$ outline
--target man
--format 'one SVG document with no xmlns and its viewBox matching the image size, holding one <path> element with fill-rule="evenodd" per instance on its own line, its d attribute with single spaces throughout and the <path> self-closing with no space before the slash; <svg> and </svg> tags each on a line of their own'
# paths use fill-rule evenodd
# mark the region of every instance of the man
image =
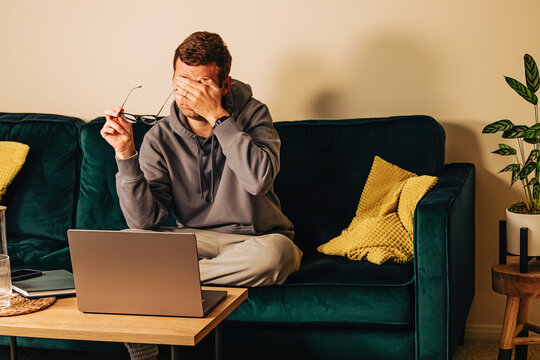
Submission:
<svg viewBox="0 0 540 360">
<path fill-rule="evenodd" d="M 169 116 L 157 122 L 145 135 L 139 154 L 135 149 L 131 122 L 126 121 L 121 106 L 105 111 L 107 120 L 100 133 L 114 149 L 119 170 L 116 179 L 121 208 L 130 228 L 156 228 L 165 223 L 169 216 L 169 208 L 173 207 L 180 227 L 174 231 L 194 232 L 197 238 L 201 281 L 205 284 L 247 286 L 261 286 L 284 283 L 289 274 L 298 270 L 302 254 L 292 241 L 294 234 L 293 225 L 282 212 L 279 200 L 273 191 L 273 182 L 279 170 L 280 139 L 274 127 L 267 106 L 253 98 L 250 86 L 230 78 L 231 56 L 220 35 L 206 32 L 196 32 L 185 39 L 175 51 L 174 60 L 173 90 L 175 99 Z M 157 346 L 126 343 L 132 358 L 145 359 L 157 356 Z"/>
</svg>

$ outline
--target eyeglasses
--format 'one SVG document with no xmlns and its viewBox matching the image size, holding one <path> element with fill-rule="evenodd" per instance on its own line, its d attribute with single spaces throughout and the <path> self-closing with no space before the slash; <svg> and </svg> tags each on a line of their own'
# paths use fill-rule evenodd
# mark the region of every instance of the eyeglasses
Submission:
<svg viewBox="0 0 540 360">
<path fill-rule="evenodd" d="M 158 117 L 170 97 L 177 89 L 174 89 L 168 96 L 164 103 L 160 108 L 156 115 L 138 115 L 122 112 L 121 117 L 126 121 L 130 123 L 136 123 L 138 120 L 148 125 L 154 125 L 159 119 Z M 142 84 L 131 89 L 121 106 L 123 108 L 132 91 L 142 87 Z"/>
</svg>

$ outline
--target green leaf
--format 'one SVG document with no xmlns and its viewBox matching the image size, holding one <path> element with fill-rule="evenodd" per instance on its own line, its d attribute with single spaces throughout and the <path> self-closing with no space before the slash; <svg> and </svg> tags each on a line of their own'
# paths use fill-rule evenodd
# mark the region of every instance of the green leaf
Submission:
<svg viewBox="0 0 540 360">
<path fill-rule="evenodd" d="M 506 82 L 522 97 L 527 101 L 535 105 L 538 103 L 538 99 L 536 95 L 528 88 L 520 82 L 510 77 L 505 76 Z"/>
<path fill-rule="evenodd" d="M 540 143 L 540 139 L 538 138 L 524 138 L 524 141 L 530 144 L 536 144 Z"/>
<path fill-rule="evenodd" d="M 525 164 L 529 163 L 530 162 L 535 162 L 537 161 L 540 154 L 540 150 L 537 150 L 535 149 L 531 151 L 529 156 L 525 162 Z"/>
<path fill-rule="evenodd" d="M 503 119 L 490 124 L 485 127 L 482 131 L 482 133 L 495 133 L 499 131 L 503 131 L 511 129 L 514 125 L 511 121 L 507 119 Z"/>
<path fill-rule="evenodd" d="M 540 129 L 540 123 L 538 123 L 533 125 L 529 128 L 531 129 L 535 129 L 533 130 Z"/>
<path fill-rule="evenodd" d="M 535 177 L 533 177 L 529 182 L 527 185 L 528 186 L 535 186 L 533 185 L 538 184 L 538 179 Z"/>
<path fill-rule="evenodd" d="M 533 187 L 533 197 L 536 201 L 537 200 L 540 198 L 540 184 L 538 183 L 536 183 Z"/>
<path fill-rule="evenodd" d="M 537 167 L 537 163 L 535 162 L 532 162 L 528 163 L 523 167 L 519 173 L 519 178 L 522 180 L 527 178 L 527 176 L 531 174 Z"/>
<path fill-rule="evenodd" d="M 499 148 L 502 149 L 511 149 L 515 150 L 512 146 L 502 143 L 498 144 Z"/>
<path fill-rule="evenodd" d="M 519 172 L 517 171 L 513 171 L 512 174 L 512 176 L 510 188 L 512 187 L 515 182 L 517 182 L 518 179 L 519 181 Z"/>
<path fill-rule="evenodd" d="M 512 147 L 506 144 L 498 144 L 499 148 L 499 149 L 492 152 L 493 153 L 505 156 L 514 155 L 516 154 L 516 150 Z"/>
<path fill-rule="evenodd" d="M 492 152 L 492 153 L 504 156 L 509 156 L 517 154 L 515 149 L 499 149 Z"/>
<path fill-rule="evenodd" d="M 505 168 L 500 171 L 499 172 L 499 173 L 504 172 L 510 171 L 515 172 L 520 170 L 520 165 L 518 164 L 512 164 L 505 167 Z"/>
<path fill-rule="evenodd" d="M 502 137 L 505 138 L 523 138 L 525 133 L 529 128 L 527 126 L 523 125 L 517 125 L 508 130 L 504 131 Z"/>
<path fill-rule="evenodd" d="M 532 126 L 524 132 L 524 138 L 527 139 L 531 139 L 538 138 L 540 134 L 540 123 L 539 123 Z"/>
<path fill-rule="evenodd" d="M 524 57 L 525 71 L 527 87 L 533 92 L 536 92 L 540 86 L 540 81 L 538 69 L 533 57 L 526 53 Z"/>
<path fill-rule="evenodd" d="M 530 128 L 526 130 L 523 135 L 525 139 L 526 138 L 532 139 L 537 138 L 540 133 L 540 129 L 530 129 Z"/>
</svg>

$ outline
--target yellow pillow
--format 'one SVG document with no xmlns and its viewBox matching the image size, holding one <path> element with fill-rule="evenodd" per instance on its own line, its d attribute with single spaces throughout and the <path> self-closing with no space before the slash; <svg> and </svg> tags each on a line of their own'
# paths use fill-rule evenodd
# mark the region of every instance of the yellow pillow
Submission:
<svg viewBox="0 0 540 360">
<path fill-rule="evenodd" d="M 413 260 L 413 217 L 416 206 L 420 199 L 437 183 L 437 178 L 432 176 L 420 176 L 402 169 L 376 156 L 361 196 L 355 216 L 347 229 L 343 230 L 341 235 L 318 247 L 318 251 L 328 255 L 336 255 L 345 256 L 353 260 L 360 260 L 365 259 L 376 264 L 381 264 L 387 261 L 392 261 L 398 263 L 405 263 Z"/>
<path fill-rule="evenodd" d="M 29 150 L 29 146 L 21 143 L 6 141 L 0 141 L 0 200 L 5 193 L 8 185 L 12 182 L 24 163 Z"/>
</svg>

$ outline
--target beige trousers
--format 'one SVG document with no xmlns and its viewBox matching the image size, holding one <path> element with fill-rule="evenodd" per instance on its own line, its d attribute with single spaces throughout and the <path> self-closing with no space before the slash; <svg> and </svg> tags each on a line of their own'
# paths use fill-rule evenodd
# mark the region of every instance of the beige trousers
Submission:
<svg viewBox="0 0 540 360">
<path fill-rule="evenodd" d="M 164 228 L 163 231 L 170 231 L 196 234 L 201 281 L 203 284 L 243 286 L 248 287 L 266 286 L 283 283 L 289 275 L 299 269 L 302 253 L 300 249 L 286 236 L 276 233 L 267 234 L 259 236 L 221 233 L 212 231 L 186 228 Z"/>
<path fill-rule="evenodd" d="M 159 230 L 196 234 L 201 282 L 206 285 L 227 285 L 252 287 L 282 284 L 290 274 L 298 270 L 302 256 L 302 251 L 287 237 L 281 234 L 274 233 L 257 236 L 250 235 L 228 234 L 205 230 L 186 228 L 172 228 L 164 227 Z M 155 358 L 158 352 L 157 345 L 147 344 L 126 344 L 132 360 L 142 360 Z"/>
</svg>

